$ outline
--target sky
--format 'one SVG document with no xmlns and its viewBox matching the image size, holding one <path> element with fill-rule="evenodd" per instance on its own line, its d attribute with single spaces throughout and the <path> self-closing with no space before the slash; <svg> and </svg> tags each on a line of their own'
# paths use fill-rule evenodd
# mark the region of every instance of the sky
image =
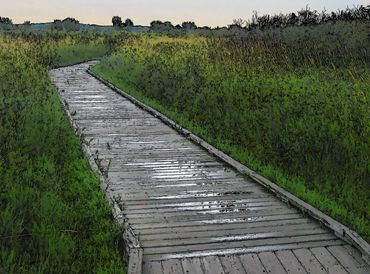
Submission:
<svg viewBox="0 0 370 274">
<path fill-rule="evenodd" d="M 174 25 L 185 21 L 193 21 L 199 26 L 225 26 L 231 24 L 234 19 L 242 18 L 243 20 L 251 18 L 253 11 L 257 11 L 260 14 L 267 14 L 286 13 L 300 10 L 308 5 L 311 9 L 320 11 L 324 9 L 330 11 L 358 5 L 369 5 L 369 0 L 351 0 L 185 0 L 68 0 L 0 0 L 0 16 L 11 18 L 14 23 L 22 23 L 27 20 L 34 22 L 49 22 L 55 19 L 63 19 L 67 17 L 73 17 L 84 23 L 90 23 L 106 25 L 110 25 L 112 16 L 116 15 L 121 16 L 123 20 L 129 18 L 133 20 L 135 24 L 149 25 L 152 20 L 171 21 Z"/>
</svg>

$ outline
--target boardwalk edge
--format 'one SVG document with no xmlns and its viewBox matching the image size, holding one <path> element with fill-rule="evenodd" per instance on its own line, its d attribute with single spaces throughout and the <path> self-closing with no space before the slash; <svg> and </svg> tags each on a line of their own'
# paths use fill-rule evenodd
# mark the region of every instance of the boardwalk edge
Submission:
<svg viewBox="0 0 370 274">
<path fill-rule="evenodd" d="M 164 115 L 156 110 L 148 106 L 109 82 L 93 72 L 89 69 L 86 71 L 92 76 L 105 85 L 117 93 L 130 101 L 142 109 L 148 112 L 163 122 L 183 135 L 188 139 L 199 145 L 206 150 L 241 173 L 246 175 L 254 181 L 266 188 L 281 200 L 286 203 L 296 207 L 313 218 L 317 220 L 335 233 L 336 236 L 357 248 L 361 253 L 364 260 L 370 265 L 370 245 L 356 232 L 300 199 L 259 174 L 229 156 L 192 133 Z"/>
<path fill-rule="evenodd" d="M 74 121 L 72 116 L 69 110 L 68 104 L 63 100 L 59 93 L 59 89 L 54 85 L 55 88 L 58 92 L 59 97 L 70 123 L 74 130 L 76 135 L 79 137 L 82 151 L 85 157 L 88 161 L 91 169 L 99 176 L 100 186 L 105 195 L 108 202 L 112 209 L 112 214 L 115 220 L 124 230 L 122 237 L 124 242 L 125 248 L 124 253 L 129 259 L 129 263 L 127 269 L 127 274 L 142 274 L 143 250 L 136 235 L 134 233 L 130 225 L 125 222 L 125 218 L 124 214 L 120 208 L 119 204 L 113 196 L 107 191 L 109 188 L 109 181 L 105 178 L 95 160 L 94 154 L 88 146 L 85 139 L 82 130 L 80 130 Z"/>
</svg>

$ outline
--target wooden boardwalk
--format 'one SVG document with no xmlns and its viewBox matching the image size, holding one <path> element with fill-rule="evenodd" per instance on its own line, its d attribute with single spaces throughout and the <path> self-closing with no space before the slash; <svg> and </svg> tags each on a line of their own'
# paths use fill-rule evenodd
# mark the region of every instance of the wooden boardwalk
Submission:
<svg viewBox="0 0 370 274">
<path fill-rule="evenodd" d="M 313 273 L 370 273 L 370 269 L 357 250 L 335 236 L 333 232 L 322 226 L 314 220 L 302 215 L 300 211 L 282 202 L 258 184 L 245 178 L 232 168 L 150 114 L 113 91 L 86 72 L 90 63 L 52 70 L 52 78 L 74 121 L 78 128 L 83 131 L 84 137 L 109 182 L 108 192 L 119 202 L 126 220 L 139 241 L 143 254 L 142 273 Z"/>
</svg>

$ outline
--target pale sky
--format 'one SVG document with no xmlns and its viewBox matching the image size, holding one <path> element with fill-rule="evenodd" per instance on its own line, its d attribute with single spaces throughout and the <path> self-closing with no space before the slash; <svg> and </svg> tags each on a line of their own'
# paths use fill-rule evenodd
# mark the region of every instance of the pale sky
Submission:
<svg viewBox="0 0 370 274">
<path fill-rule="evenodd" d="M 155 20 L 170 21 L 175 25 L 184 21 L 194 21 L 199 26 L 225 26 L 232 23 L 233 19 L 241 18 L 244 19 L 250 19 L 253 11 L 255 10 L 260 14 L 266 14 L 285 13 L 302 9 L 308 4 L 311 9 L 322 10 L 325 8 L 329 11 L 351 7 L 355 5 L 365 5 L 370 4 L 368 0 L 262 0 L 144 0 L 39 0 L 0 0 L 0 16 L 5 17 L 10 17 L 14 23 L 22 23 L 27 20 L 34 22 L 49 22 L 55 19 L 63 19 L 67 17 L 73 17 L 84 23 L 90 23 L 110 25 L 112 16 L 116 15 L 121 16 L 123 20 L 130 17 L 136 24 L 148 25 L 151 21 Z"/>
</svg>

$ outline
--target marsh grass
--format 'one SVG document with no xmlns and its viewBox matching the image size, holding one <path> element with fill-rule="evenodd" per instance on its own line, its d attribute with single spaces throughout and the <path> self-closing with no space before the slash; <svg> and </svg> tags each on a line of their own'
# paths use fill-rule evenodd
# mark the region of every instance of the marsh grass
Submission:
<svg viewBox="0 0 370 274">
<path fill-rule="evenodd" d="M 113 221 L 110 208 L 99 185 L 99 180 L 90 169 L 87 161 L 82 154 L 79 140 L 75 135 L 62 108 L 57 94 L 50 81 L 48 70 L 55 57 L 55 51 L 49 40 L 27 39 L 0 34 L 0 191 L 0 273 L 125 273 L 125 264 L 120 249 L 121 230 Z"/>
<path fill-rule="evenodd" d="M 99 59 L 108 54 L 108 50 L 104 44 L 78 44 L 76 45 L 59 45 L 56 52 L 58 59 L 57 66 L 63 66 L 92 60 Z"/>
</svg>

